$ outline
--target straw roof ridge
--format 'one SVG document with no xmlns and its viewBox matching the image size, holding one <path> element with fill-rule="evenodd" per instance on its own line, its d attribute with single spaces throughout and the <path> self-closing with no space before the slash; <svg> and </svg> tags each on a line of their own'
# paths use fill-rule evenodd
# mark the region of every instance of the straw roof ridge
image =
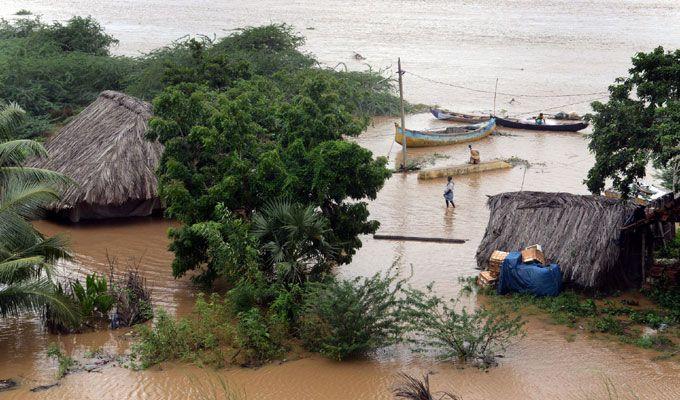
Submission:
<svg viewBox="0 0 680 400">
<path fill-rule="evenodd" d="M 55 209 L 69 209 L 83 203 L 94 205 L 109 205 L 118 206 L 132 200 L 148 200 L 157 198 L 158 181 L 155 172 L 163 152 L 163 147 L 160 143 L 146 140 L 145 136 L 152 113 L 152 107 L 149 103 L 116 91 L 104 91 L 100 95 L 57 134 L 47 140 L 46 147 L 49 157 L 45 159 L 32 160 L 29 165 L 56 171 L 72 178 L 77 184 L 69 187 L 63 192 L 61 202 L 55 205 Z"/>
<path fill-rule="evenodd" d="M 535 244 L 541 245 L 548 260 L 560 265 L 565 281 L 586 288 L 596 288 L 629 286 L 635 274 L 633 262 L 628 262 L 628 239 L 622 236 L 620 229 L 635 209 L 635 204 L 599 196 L 577 195 L 565 193 L 527 192 L 508 192 L 489 197 L 490 217 L 484 237 L 477 250 L 477 263 L 480 268 L 485 268 L 493 250 L 514 251 Z"/>
</svg>

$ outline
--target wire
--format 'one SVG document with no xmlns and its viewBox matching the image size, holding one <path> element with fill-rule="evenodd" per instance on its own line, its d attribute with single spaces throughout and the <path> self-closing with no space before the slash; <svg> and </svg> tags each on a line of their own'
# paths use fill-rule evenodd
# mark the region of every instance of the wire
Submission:
<svg viewBox="0 0 680 400">
<path fill-rule="evenodd" d="M 488 90 L 476 89 L 460 85 L 440 81 L 425 77 L 409 71 L 403 71 L 407 73 L 423 80 L 438 84 L 461 89 L 479 93 L 492 94 L 496 93 L 496 94 L 514 97 L 527 98 L 550 98 L 573 97 L 600 95 L 608 94 L 608 92 L 595 92 L 585 93 L 569 94 L 549 95 L 527 94 L 516 94 L 504 92 L 496 92 Z"/>
<path fill-rule="evenodd" d="M 575 102 L 561 105 L 552 107 L 544 108 L 516 114 L 512 114 L 512 116 L 518 116 L 535 113 L 536 112 L 546 111 L 550 110 L 559 109 L 568 106 L 586 103 L 589 103 L 596 100 L 600 100 L 608 98 L 610 96 L 601 96 L 603 97 L 592 98 L 592 99 Z"/>
</svg>

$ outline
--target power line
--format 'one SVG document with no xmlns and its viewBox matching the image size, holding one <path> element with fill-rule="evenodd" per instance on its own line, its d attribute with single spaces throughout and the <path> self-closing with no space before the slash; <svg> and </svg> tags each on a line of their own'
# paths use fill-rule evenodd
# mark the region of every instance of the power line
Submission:
<svg viewBox="0 0 680 400">
<path fill-rule="evenodd" d="M 492 94 L 496 93 L 496 94 L 514 97 L 533 98 L 550 98 L 573 97 L 600 95 L 608 94 L 608 92 L 595 92 L 585 93 L 569 94 L 549 95 L 527 94 L 516 94 L 504 92 L 496 92 L 488 90 L 478 89 L 468 87 L 456 84 L 444 82 L 425 77 L 409 71 L 404 71 L 404 72 L 426 81 L 438 84 L 456 88 L 479 93 Z"/>
</svg>

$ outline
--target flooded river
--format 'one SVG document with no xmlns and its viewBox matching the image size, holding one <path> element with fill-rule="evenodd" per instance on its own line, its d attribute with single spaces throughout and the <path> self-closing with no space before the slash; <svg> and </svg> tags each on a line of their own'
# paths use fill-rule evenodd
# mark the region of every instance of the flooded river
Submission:
<svg viewBox="0 0 680 400">
<path fill-rule="evenodd" d="M 499 79 L 498 109 L 518 114 L 541 108 L 582 112 L 588 111 L 587 100 L 597 97 L 614 78 L 625 73 L 632 53 L 660 45 L 680 48 L 680 4 L 676 1 L 459 1 L 278 1 L 96 0 L 3 0 L 0 4 L 0 16 L 8 17 L 22 7 L 51 20 L 90 14 L 122 41 L 116 51 L 121 54 L 139 54 L 188 33 L 225 34 L 236 27 L 272 22 L 290 22 L 308 37 L 306 48 L 331 67 L 342 61 L 351 69 L 363 66 L 352 58 L 353 51 L 361 53 L 373 67 L 393 68 L 397 56 L 401 56 L 406 70 L 433 80 L 489 91 Z M 28 392 L 29 387 L 54 382 L 55 363 L 44 355 L 49 342 L 58 341 L 77 358 L 90 349 L 99 347 L 122 354 L 128 346 L 124 330 L 56 337 L 43 332 L 38 321 L 30 318 L 0 319 L 0 379 L 15 377 L 22 383 L 19 389 L 0 394 L 0 398 L 146 399 L 210 397 L 223 383 L 250 399 L 389 399 L 396 373 L 403 371 L 419 375 L 432 371 L 432 388 L 452 391 L 468 399 L 569 399 L 606 398 L 605 381 L 614 382 L 622 398 L 680 399 L 680 364 L 651 360 L 655 353 L 628 346 L 592 339 L 581 333 L 567 340 L 571 331 L 532 318 L 526 338 L 508 351 L 500 366 L 485 373 L 471 368 L 462 370 L 415 355 L 403 347 L 384 349 L 365 360 L 337 363 L 314 356 L 256 369 L 230 369 L 215 371 L 183 365 L 168 365 L 142 372 L 110 367 L 99 374 L 77 373 L 62 380 L 60 386 L 41 393 Z M 531 169 L 522 167 L 456 178 L 456 210 L 445 210 L 442 195 L 444 180 L 418 181 L 416 174 L 393 176 L 369 207 L 373 217 L 381 222 L 381 232 L 469 239 L 461 245 L 375 241 L 367 236 L 352 263 L 338 270 L 344 276 L 370 275 L 395 263 L 406 269 L 413 267 L 412 285 L 422 287 L 433 281 L 438 292 L 454 296 L 458 291 L 457 277 L 475 274 L 475 251 L 487 223 L 486 195 L 522 189 L 587 193 L 582 182 L 592 162 L 584 135 L 507 131 L 508 135 L 493 136 L 475 144 L 484 159 L 518 157 L 532 161 Z M 112 223 L 63 226 L 41 221 L 36 225 L 47 234 L 62 232 L 70 235 L 76 258 L 63 266 L 64 274 L 97 271 L 108 274 L 107 253 L 124 265 L 131 258 L 141 258 L 141 269 L 153 290 L 153 303 L 179 316 L 189 311 L 197 291 L 187 279 L 172 279 L 166 232 L 173 223 L 158 219 L 139 219 Z M 435 103 L 465 111 L 489 111 L 493 106 L 493 95 L 447 86 L 406 74 L 406 98 L 412 102 Z M 395 159 L 401 150 L 393 141 L 393 119 L 378 119 L 357 141 L 375 153 Z M 466 144 L 432 149 L 411 149 L 408 156 L 423 157 L 438 153 L 437 165 L 466 161 Z M 425 128 L 441 124 L 421 113 L 407 118 L 408 127 Z M 553 96 L 564 94 L 588 94 L 566 97 L 523 97 L 514 95 Z"/>
</svg>

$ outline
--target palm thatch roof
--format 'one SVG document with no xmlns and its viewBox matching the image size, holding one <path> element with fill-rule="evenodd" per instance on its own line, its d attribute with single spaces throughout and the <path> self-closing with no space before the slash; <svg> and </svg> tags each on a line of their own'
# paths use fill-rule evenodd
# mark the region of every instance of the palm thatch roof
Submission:
<svg viewBox="0 0 680 400">
<path fill-rule="evenodd" d="M 489 198 L 488 203 L 491 213 L 485 235 L 477 250 L 478 267 L 485 268 L 493 250 L 514 251 L 535 244 L 541 244 L 547 260 L 560 264 L 565 282 L 584 288 L 600 290 L 634 287 L 640 283 L 642 258 L 642 238 L 633 234 L 623 235 L 621 229 L 636 207 L 633 203 L 596 196 L 587 196 L 562 193 L 528 192 L 500 193 Z"/>
<path fill-rule="evenodd" d="M 133 201 L 157 200 L 158 181 L 155 172 L 163 151 L 163 146 L 157 142 L 151 142 L 145 139 L 149 119 L 152 115 L 152 106 L 148 103 L 116 91 L 103 91 L 98 98 L 69 123 L 56 135 L 48 140 L 45 146 L 50 158 L 33 161 L 32 166 L 57 171 L 73 179 L 76 183 L 65 190 L 59 203 L 53 206 L 55 210 L 66 210 L 83 205 L 90 207 L 103 205 L 110 207 L 120 206 Z"/>
</svg>

